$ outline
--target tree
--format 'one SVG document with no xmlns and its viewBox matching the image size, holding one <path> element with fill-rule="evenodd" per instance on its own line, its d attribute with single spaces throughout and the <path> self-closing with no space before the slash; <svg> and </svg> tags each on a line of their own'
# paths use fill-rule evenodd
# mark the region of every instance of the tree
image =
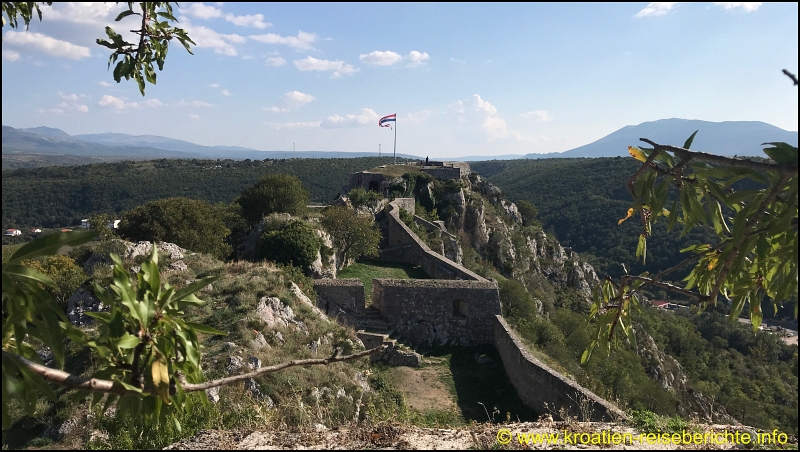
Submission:
<svg viewBox="0 0 800 452">
<path fill-rule="evenodd" d="M 522 216 L 523 224 L 525 226 L 530 226 L 536 223 L 536 218 L 538 214 L 538 209 L 530 201 L 524 200 L 518 200 L 517 205 L 518 209 Z"/>
<path fill-rule="evenodd" d="M 51 256 L 45 256 L 30 260 L 23 261 L 22 265 L 38 271 L 52 279 L 55 286 L 45 286 L 45 290 L 51 293 L 60 306 L 66 307 L 69 297 L 86 281 L 87 276 L 81 267 L 77 265 L 73 259 L 64 255 L 55 255 Z"/>
<path fill-rule="evenodd" d="M 310 194 L 302 185 L 300 179 L 296 176 L 285 174 L 274 174 L 264 176 L 251 187 L 244 189 L 236 202 L 241 206 L 244 217 L 252 224 L 258 223 L 265 216 L 276 212 L 287 213 L 297 215 L 305 211 Z"/>
<path fill-rule="evenodd" d="M 170 26 L 170 22 L 179 22 L 173 15 L 173 8 L 170 2 L 127 2 L 128 8 L 120 13 L 114 20 L 118 22 L 131 15 L 141 16 L 140 27 L 132 31 L 140 36 L 137 43 L 128 42 L 110 27 L 104 28 L 108 39 L 96 39 L 97 44 L 113 50 L 108 61 L 109 69 L 112 63 L 116 63 L 113 73 L 114 80 L 119 84 L 122 78 L 128 80 L 133 79 L 137 82 L 141 95 L 145 95 L 145 82 L 156 84 L 156 75 L 153 63 L 157 65 L 159 71 L 163 69 L 170 41 L 176 38 L 191 55 L 190 44 L 196 45 L 184 29 Z M 27 30 L 35 12 L 41 22 L 42 14 L 38 2 L 2 2 L 3 28 L 8 23 L 10 27 L 15 28 L 19 26 L 18 16 L 22 20 Z M 49 6 L 53 2 L 44 2 Z M 138 12 L 133 8 L 138 8 Z"/>
<path fill-rule="evenodd" d="M 668 221 L 668 231 L 679 223 L 683 225 L 683 234 L 700 225 L 712 228 L 717 238 L 716 243 L 698 243 L 681 250 L 691 255 L 680 263 L 657 274 L 623 275 L 618 282 L 608 278 L 596 288 L 590 316 L 597 323 L 593 340 L 584 353 L 581 361 L 587 361 L 593 349 L 598 346 L 608 351 L 616 331 L 621 330 L 629 341 L 636 344 L 630 316 L 632 310 L 639 307 L 639 290 L 648 286 L 668 290 L 701 307 L 718 302 L 720 295 L 730 304 L 730 317 L 733 322 L 747 305 L 754 333 L 762 321 L 764 300 L 768 299 L 776 313 L 779 305 L 794 300 L 794 314 L 797 318 L 798 180 L 798 148 L 785 143 L 764 143 L 767 161 L 725 157 L 689 150 L 697 131 L 680 147 L 664 145 L 642 138 L 651 148 L 628 147 L 630 154 L 644 164 L 630 177 L 627 186 L 633 198 L 633 205 L 619 224 L 638 213 L 642 226 L 636 254 L 644 262 L 647 256 L 647 239 L 651 233 L 651 225 L 661 219 Z M 668 280 L 670 274 L 693 264 L 693 268 L 685 280 L 685 286 L 681 287 Z M 733 184 L 746 179 L 758 188 L 736 190 Z M 785 71 L 797 86 L 797 78 Z"/>
<path fill-rule="evenodd" d="M 378 257 L 378 246 L 381 238 L 381 234 L 371 215 L 360 215 L 354 210 L 341 205 L 325 208 L 321 222 L 323 226 L 332 236 L 334 245 L 342 257 L 340 269 L 344 267 L 349 261 L 362 257 Z"/>
<path fill-rule="evenodd" d="M 321 246 L 321 242 L 314 229 L 303 221 L 296 220 L 290 222 L 277 230 L 265 231 L 260 239 L 261 256 L 279 263 L 293 265 L 304 269 L 310 266 L 316 258 Z"/>
<path fill-rule="evenodd" d="M 102 241 L 106 241 L 112 239 L 114 235 L 112 227 L 114 220 L 113 216 L 105 213 L 90 215 L 89 222 L 89 228 L 98 232 L 99 236 Z"/>
<path fill-rule="evenodd" d="M 148 202 L 123 214 L 118 233 L 123 237 L 135 241 L 170 242 L 193 251 L 207 253 L 219 258 L 225 258 L 231 251 L 230 246 L 224 242 L 230 232 L 226 227 L 218 209 L 207 202 L 185 198 L 175 197 Z"/>
</svg>

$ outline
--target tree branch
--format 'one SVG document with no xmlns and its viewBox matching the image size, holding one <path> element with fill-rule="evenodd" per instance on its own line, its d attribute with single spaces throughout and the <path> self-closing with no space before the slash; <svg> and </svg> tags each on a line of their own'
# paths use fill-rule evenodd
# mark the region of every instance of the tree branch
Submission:
<svg viewBox="0 0 800 452">
<path fill-rule="evenodd" d="M 798 174 L 798 163 L 782 165 L 775 163 L 770 163 L 760 162 L 748 159 L 743 159 L 721 156 L 702 152 L 694 151 L 674 146 L 658 144 L 646 138 L 640 138 L 640 140 L 653 146 L 656 151 L 661 150 L 689 156 L 692 160 L 703 161 L 720 165 L 739 167 L 760 171 L 773 171 L 784 174 Z M 638 176 L 640 172 L 639 170 L 634 176 Z"/>
<path fill-rule="evenodd" d="M 784 69 L 781 71 L 793 81 L 795 86 L 798 86 L 798 80 L 796 76 L 785 69 Z"/>
<path fill-rule="evenodd" d="M 142 392 L 126 389 L 116 381 L 82 377 L 60 370 L 50 368 L 27 359 L 19 355 L 2 350 L 3 359 L 13 359 L 18 365 L 26 367 L 46 381 L 66 388 L 111 394 L 120 396 L 129 395 L 157 395 L 154 388 L 145 388 Z M 194 392 L 238 382 L 273 372 L 296 366 L 325 365 L 337 362 L 352 360 L 373 354 L 386 349 L 385 344 L 371 349 L 349 355 L 339 356 L 339 348 L 330 358 L 316 359 L 295 360 L 267 367 L 248 373 L 201 383 L 188 383 L 180 372 L 176 377 L 183 387 L 185 392 Z"/>
<path fill-rule="evenodd" d="M 624 276 L 621 278 L 622 280 L 626 279 L 640 281 L 644 281 L 646 285 L 651 285 L 663 288 L 680 294 L 700 302 L 702 295 L 669 283 L 659 281 L 646 277 L 628 275 L 630 276 Z"/>
</svg>

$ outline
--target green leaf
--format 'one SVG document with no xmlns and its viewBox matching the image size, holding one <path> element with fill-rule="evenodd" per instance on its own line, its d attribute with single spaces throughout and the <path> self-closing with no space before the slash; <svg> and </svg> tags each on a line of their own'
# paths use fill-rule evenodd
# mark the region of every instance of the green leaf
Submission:
<svg viewBox="0 0 800 452">
<path fill-rule="evenodd" d="M 129 9 L 120 13 L 116 18 L 115 21 L 119 21 L 124 18 L 131 15 L 136 14 L 134 11 Z"/>
<path fill-rule="evenodd" d="M 227 336 L 229 333 L 214 328 L 209 326 L 197 323 L 190 322 L 186 322 L 186 325 L 191 328 L 198 332 L 207 334 Z"/>
<path fill-rule="evenodd" d="M 12 263 L 16 263 L 23 260 L 32 259 L 40 256 L 53 255 L 63 246 L 70 246 L 74 247 L 80 245 L 89 241 L 98 235 L 98 231 L 74 231 L 70 232 L 53 234 L 35 240 L 24 245 L 12 255 L 4 266 Z"/>
<path fill-rule="evenodd" d="M 58 287 L 53 280 L 48 276 L 34 269 L 18 264 L 7 264 L 3 269 L 4 276 L 5 275 L 11 276 L 28 280 L 32 282 L 41 283 L 56 288 Z"/>
<path fill-rule="evenodd" d="M 798 148 L 782 142 L 768 142 L 761 145 L 772 145 L 773 147 L 764 149 L 764 153 L 768 155 L 773 160 L 779 164 L 784 165 L 793 163 L 796 168 L 798 161 Z"/>
<path fill-rule="evenodd" d="M 121 349 L 129 349 L 134 348 L 141 343 L 139 338 L 130 334 L 131 333 L 125 333 L 125 335 L 120 338 L 116 346 Z"/>
<path fill-rule="evenodd" d="M 690 149 L 690 147 L 692 144 L 695 137 L 699 130 L 696 130 L 685 142 L 683 148 L 686 149 Z"/>
</svg>

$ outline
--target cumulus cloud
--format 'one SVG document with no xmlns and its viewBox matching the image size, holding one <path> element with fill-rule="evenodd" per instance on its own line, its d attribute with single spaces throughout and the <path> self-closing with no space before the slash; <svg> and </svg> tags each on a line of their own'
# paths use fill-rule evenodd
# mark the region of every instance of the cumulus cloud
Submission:
<svg viewBox="0 0 800 452">
<path fill-rule="evenodd" d="M 101 81 L 97 84 L 103 87 L 110 87 L 113 86 L 109 83 L 105 81 Z"/>
<path fill-rule="evenodd" d="M 73 93 L 71 94 L 67 94 L 60 91 L 58 93 L 59 97 L 60 97 L 65 100 L 77 101 L 79 97 L 78 96 L 78 95 Z"/>
<path fill-rule="evenodd" d="M 284 58 L 280 57 L 271 57 L 266 59 L 265 63 L 267 66 L 271 66 L 276 67 L 286 64 L 286 60 Z"/>
<path fill-rule="evenodd" d="M 425 61 L 429 60 L 430 56 L 425 52 L 412 51 L 408 54 L 407 58 L 409 61 L 409 67 L 419 66 L 425 64 Z"/>
<path fill-rule="evenodd" d="M 199 120 L 200 118 L 200 116 L 196 114 L 188 114 L 187 116 L 191 119 L 195 120 Z"/>
<path fill-rule="evenodd" d="M 185 17 L 181 17 L 181 24 L 186 30 L 196 44 L 196 48 L 210 48 L 214 50 L 214 53 L 229 56 L 236 56 L 237 52 L 233 44 L 240 44 L 247 41 L 246 37 L 235 34 L 221 34 L 207 27 L 194 25 Z"/>
<path fill-rule="evenodd" d="M 251 35 L 249 36 L 252 40 L 268 44 L 278 44 L 285 45 L 300 50 L 314 50 L 311 44 L 318 40 L 317 34 L 300 31 L 297 36 L 281 36 L 277 34 L 271 33 L 260 35 Z"/>
<path fill-rule="evenodd" d="M 534 110 L 519 115 L 524 118 L 528 118 L 544 122 L 551 120 L 552 118 L 546 110 Z"/>
<path fill-rule="evenodd" d="M 193 3 L 187 8 L 181 8 L 181 13 L 191 17 L 206 20 L 213 18 L 217 18 L 222 16 L 222 11 L 218 8 L 200 3 Z"/>
<path fill-rule="evenodd" d="M 106 24 L 111 21 L 121 12 L 127 8 L 121 4 L 94 2 L 58 2 L 50 6 L 44 4 L 40 5 L 43 17 L 47 20 L 63 21 L 67 22 L 83 24 Z"/>
<path fill-rule="evenodd" d="M 232 23 L 237 26 L 250 27 L 261 29 L 267 28 L 273 24 L 264 21 L 264 16 L 260 14 L 237 16 L 229 13 L 225 16 L 225 20 Z"/>
<path fill-rule="evenodd" d="M 362 61 L 368 64 L 378 66 L 389 66 L 401 61 L 403 58 L 400 54 L 390 51 L 374 51 L 368 54 L 361 54 L 359 58 Z"/>
<path fill-rule="evenodd" d="M 493 141 L 511 139 L 515 139 L 519 141 L 531 141 L 519 132 L 510 128 L 495 106 L 475 93 L 471 98 L 454 102 L 448 105 L 448 110 L 454 117 L 454 124 L 458 131 L 458 136 L 467 137 L 473 141 L 484 140 Z"/>
<path fill-rule="evenodd" d="M 348 114 L 344 116 L 337 115 L 329 116 L 321 123 L 321 127 L 329 129 L 338 128 L 349 128 L 366 126 L 372 124 L 376 124 L 380 117 L 374 110 L 367 108 L 363 108 L 361 114 L 356 115 L 352 114 Z"/>
<path fill-rule="evenodd" d="M 757 10 L 762 4 L 762 2 L 714 2 L 715 5 L 722 7 L 727 10 L 736 9 L 740 9 L 746 12 L 752 12 Z"/>
<path fill-rule="evenodd" d="M 83 113 L 87 113 L 89 110 L 87 105 L 79 104 L 81 105 L 76 105 L 75 108 L 78 111 Z"/>
<path fill-rule="evenodd" d="M 12 50 L 2 49 L 2 56 L 3 60 L 4 60 L 12 62 L 17 60 L 20 58 L 20 54 L 17 52 Z"/>
<path fill-rule="evenodd" d="M 634 17 L 639 18 L 653 16 L 659 16 L 667 14 L 674 6 L 678 4 L 677 2 L 652 2 L 646 7 L 637 13 Z"/>
<path fill-rule="evenodd" d="M 10 30 L 3 35 L 3 45 L 17 46 L 42 52 L 55 57 L 77 60 L 91 56 L 89 48 L 73 44 L 66 41 L 59 40 L 43 34 L 30 32 L 17 32 Z"/>
<path fill-rule="evenodd" d="M 97 104 L 102 107 L 109 107 L 115 110 L 121 110 L 135 108 L 140 108 L 144 106 L 154 108 L 164 106 L 166 106 L 166 104 L 155 98 L 142 102 L 128 102 L 123 98 L 119 98 L 109 95 L 103 95 Z"/>
<path fill-rule="evenodd" d="M 310 56 L 302 60 L 295 60 L 294 64 L 297 69 L 303 71 L 332 71 L 331 78 L 338 78 L 342 75 L 351 75 L 359 70 L 351 65 L 339 60 L 334 61 L 317 59 Z"/>
<path fill-rule="evenodd" d="M 483 100 L 478 94 L 474 94 L 473 96 L 475 103 L 475 111 L 483 113 L 483 122 L 481 126 L 492 138 L 504 138 L 508 136 L 509 132 L 506 122 L 497 113 L 497 108 L 487 101 Z"/>
<path fill-rule="evenodd" d="M 390 66 L 403 61 L 409 61 L 408 67 L 420 66 L 431 57 L 426 52 L 412 51 L 407 55 L 405 57 L 393 51 L 374 51 L 368 54 L 361 54 L 359 59 L 365 63 L 375 66 Z"/>
<path fill-rule="evenodd" d="M 220 92 L 225 96 L 231 96 L 232 94 L 228 89 L 224 89 Z"/>
<path fill-rule="evenodd" d="M 274 123 L 269 123 L 267 124 L 277 130 L 286 130 L 309 129 L 316 128 L 320 127 L 321 121 L 314 121 L 310 122 L 296 122 Z"/>
<path fill-rule="evenodd" d="M 209 87 L 216 88 L 218 88 L 220 85 L 216 83 L 213 83 L 209 85 Z"/>
<path fill-rule="evenodd" d="M 287 112 L 297 109 L 317 99 L 312 95 L 296 91 L 286 93 L 279 98 L 275 106 L 265 107 L 262 110 L 276 113 L 283 112 Z"/>
</svg>

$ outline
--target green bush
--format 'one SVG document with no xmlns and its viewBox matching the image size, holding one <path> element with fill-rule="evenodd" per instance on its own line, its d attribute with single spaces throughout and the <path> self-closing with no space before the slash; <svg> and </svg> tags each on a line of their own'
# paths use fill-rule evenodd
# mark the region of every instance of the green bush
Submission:
<svg viewBox="0 0 800 452">
<path fill-rule="evenodd" d="M 252 186 L 244 189 L 236 201 L 241 206 L 244 217 L 252 224 L 258 223 L 265 216 L 276 212 L 294 215 L 302 214 L 306 209 L 311 194 L 303 186 L 300 180 L 297 176 L 285 174 L 271 174 L 263 177 Z"/>
<path fill-rule="evenodd" d="M 219 258 L 224 258 L 231 252 L 231 248 L 224 241 L 230 232 L 226 226 L 218 209 L 204 201 L 175 197 L 148 202 L 123 214 L 118 233 L 126 239 L 134 241 L 170 242 L 192 251 L 207 253 Z"/>
<path fill-rule="evenodd" d="M 371 190 L 366 190 L 362 188 L 353 188 L 348 194 L 351 204 L 356 208 L 363 206 L 368 206 L 373 207 L 383 198 L 382 194 Z"/>
<path fill-rule="evenodd" d="M 260 244 L 260 255 L 264 258 L 282 264 L 286 264 L 305 268 L 311 265 L 316 258 L 321 246 L 321 242 L 313 227 L 299 220 L 295 220 L 276 230 L 265 230 L 261 237 Z"/>
</svg>

